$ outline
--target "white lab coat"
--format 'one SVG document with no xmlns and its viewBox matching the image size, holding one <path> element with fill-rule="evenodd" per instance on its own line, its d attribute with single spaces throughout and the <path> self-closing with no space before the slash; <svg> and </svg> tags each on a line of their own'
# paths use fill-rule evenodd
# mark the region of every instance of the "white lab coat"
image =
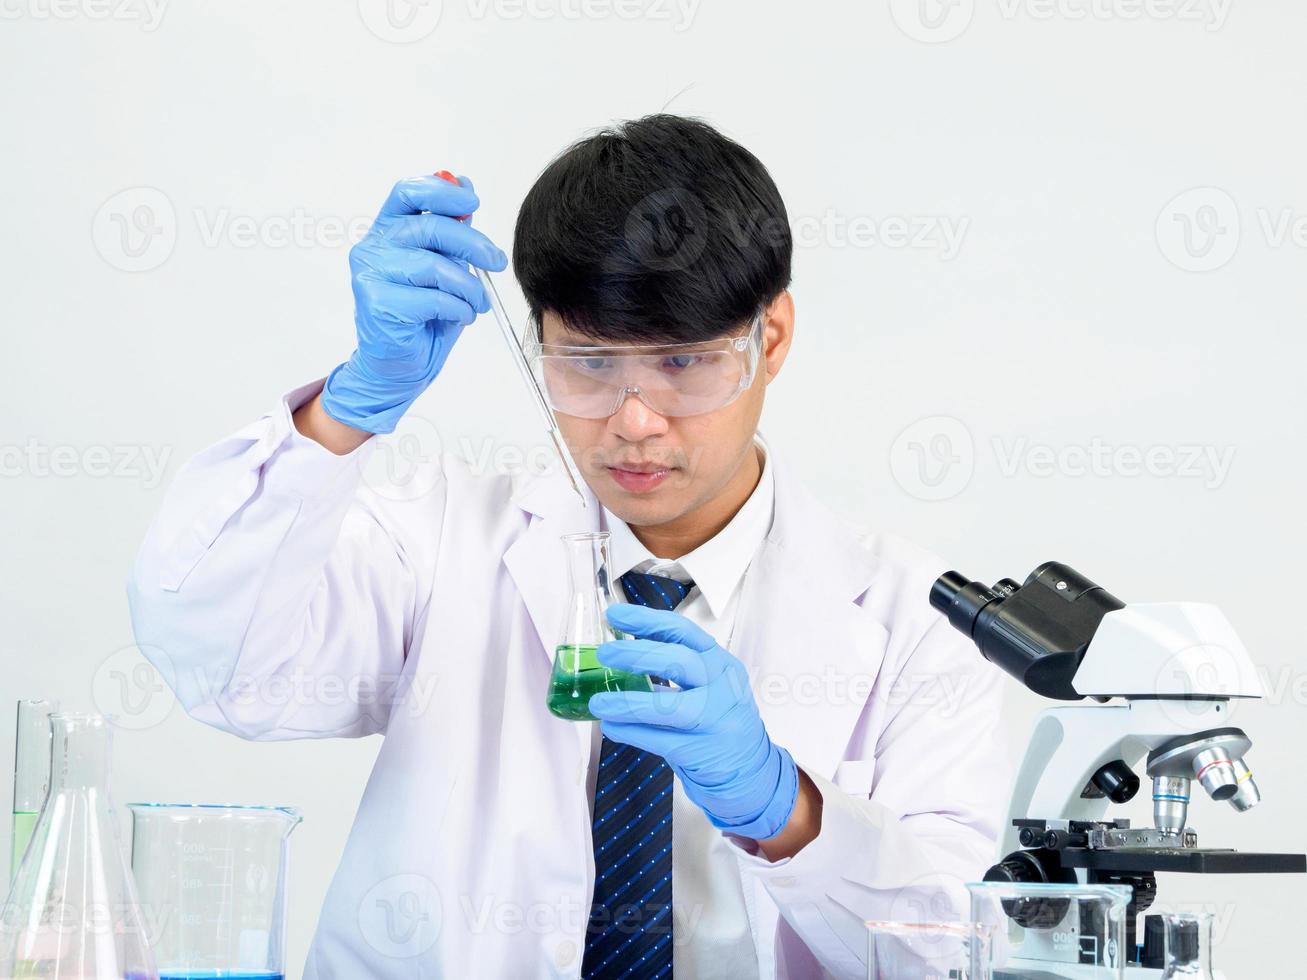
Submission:
<svg viewBox="0 0 1307 980">
<path fill-rule="evenodd" d="M 594 871 L 587 792 L 591 726 L 561 721 L 545 711 L 544 696 L 566 596 L 560 534 L 595 528 L 599 507 L 583 509 L 561 476 L 474 475 L 466 463 L 447 455 L 428 461 L 406 491 L 360 478 L 371 443 L 347 457 L 335 457 L 295 433 L 289 412 L 318 388 L 294 391 L 275 412 L 194 457 L 178 476 L 141 550 L 128 587 L 137 640 L 195 718 L 252 740 L 386 734 L 338 870 L 327 895 L 304 976 L 317 979 L 578 977 Z M 892 536 L 857 534 L 810 497 L 775 457 L 774 524 L 744 583 L 733 652 L 748 666 L 767 731 L 811 777 L 824 798 L 821 834 L 793 859 L 771 863 L 739 844 L 740 870 L 763 977 L 866 977 L 866 920 L 966 917 L 964 882 L 978 879 L 992 858 L 1010 773 L 998 738 L 998 674 L 927 605 L 928 587 L 944 565 Z"/>
</svg>

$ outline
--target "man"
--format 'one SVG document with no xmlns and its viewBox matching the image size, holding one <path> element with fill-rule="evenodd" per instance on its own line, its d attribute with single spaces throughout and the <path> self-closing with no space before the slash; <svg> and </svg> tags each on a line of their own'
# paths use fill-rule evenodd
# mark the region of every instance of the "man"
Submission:
<svg viewBox="0 0 1307 980">
<path fill-rule="evenodd" d="M 965 917 L 960 884 L 978 877 L 990 859 L 1006 784 L 996 743 L 996 674 L 927 605 L 940 561 L 890 536 L 858 534 L 824 510 L 755 436 L 765 393 L 787 358 L 795 325 L 788 218 L 775 184 L 756 157 L 702 122 L 659 114 L 581 140 L 552 163 L 528 193 L 516 225 L 513 266 L 531 309 L 534 360 L 588 490 L 585 508 L 560 473 L 528 478 L 476 474 L 451 455 L 431 462 L 424 493 L 379 492 L 360 478 L 360 462 L 444 368 L 455 339 L 489 304 L 469 265 L 500 272 L 508 258 L 464 218 L 479 206 L 471 186 L 425 177 L 397 183 L 368 236 L 351 252 L 358 349 L 325 380 L 294 390 L 276 411 L 194 458 L 180 475 L 145 543 L 129 587 L 137 636 L 194 717 L 250 739 L 386 735 L 322 915 L 306 977 L 751 977 L 866 976 L 865 920 Z M 591 698 L 599 724 L 565 722 L 546 711 L 545 695 L 567 595 L 560 535 L 592 529 L 612 533 L 613 580 L 628 598 L 609 617 L 629 638 L 599 648 L 603 664 L 674 681 L 676 687 Z M 307 677 L 336 697 L 272 698 L 274 682 Z M 857 420 L 813 419 L 812 425 L 843 424 L 858 445 Z"/>
</svg>

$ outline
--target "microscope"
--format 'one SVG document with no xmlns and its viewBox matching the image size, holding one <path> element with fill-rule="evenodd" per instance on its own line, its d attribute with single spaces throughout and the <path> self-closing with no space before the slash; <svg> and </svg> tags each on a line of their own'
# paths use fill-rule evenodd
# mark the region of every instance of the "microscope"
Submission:
<svg viewBox="0 0 1307 980">
<path fill-rule="evenodd" d="M 985 881 L 1124 884 L 1134 889 L 1126 920 L 1126 959 L 1131 977 L 1160 976 L 1162 945 L 1160 917 L 1146 916 L 1143 940 L 1137 938 L 1136 920 L 1156 898 L 1156 873 L 1304 873 L 1307 856 L 1203 848 L 1187 820 L 1194 783 L 1210 798 L 1244 812 L 1260 803 L 1260 792 L 1245 759 L 1252 740 L 1228 718 L 1234 700 L 1264 696 L 1253 663 L 1227 619 L 1215 606 L 1197 603 L 1126 604 L 1068 566 L 1047 561 L 1019 585 L 1009 578 L 988 587 L 950 570 L 933 583 L 929 602 L 975 643 L 984 657 L 1039 694 L 1059 701 L 1091 703 L 1053 706 L 1039 715 L 1015 781 L 999 862 L 985 874 Z M 1154 826 L 1132 828 L 1128 819 L 1111 819 L 1108 806 L 1129 802 L 1141 788 L 1141 773 L 1151 782 Z M 1032 977 L 1073 955 L 1066 943 L 1026 944 L 1036 952 L 1011 977 Z M 1028 910 L 1003 906 L 1009 918 L 1037 920 Z"/>
</svg>

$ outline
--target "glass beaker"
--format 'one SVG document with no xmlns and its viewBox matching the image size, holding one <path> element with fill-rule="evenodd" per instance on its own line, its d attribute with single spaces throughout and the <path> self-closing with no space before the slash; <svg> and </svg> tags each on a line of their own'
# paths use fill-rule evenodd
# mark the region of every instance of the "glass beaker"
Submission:
<svg viewBox="0 0 1307 980">
<path fill-rule="evenodd" d="M 1211 958 L 1211 948 L 1213 917 L 1210 913 L 1176 913 L 1162 915 L 1165 936 L 1163 980 L 1171 978 L 1184 978 L 1188 980 L 1214 980 Z"/>
<path fill-rule="evenodd" d="M 0 975 L 9 978 L 67 978 L 71 980 L 158 980 L 145 926 L 109 792 L 111 726 L 100 714 L 50 714 L 52 745 L 50 785 L 6 903 L 0 925 Z"/>
<path fill-rule="evenodd" d="M 280 979 L 284 976 L 285 953 L 284 944 L 289 835 L 302 819 L 297 809 L 287 807 L 187 804 L 129 803 L 133 821 L 132 862 L 143 907 L 151 917 L 152 939 L 161 980 L 201 977 Z"/>
<path fill-rule="evenodd" d="M 868 980 L 988 980 L 989 938 L 987 927 L 968 922 L 926 922 L 870 921 L 865 923 L 868 930 Z"/>
<path fill-rule="evenodd" d="M 1132 890 L 1129 886 L 995 882 L 969 883 L 967 887 L 971 894 L 971 921 L 990 930 L 990 969 L 993 974 L 1037 975 L 1043 978 L 1124 978 L 1127 959 L 1125 921 Z"/>
<path fill-rule="evenodd" d="M 11 881 L 16 875 L 24 852 L 35 826 L 39 810 L 48 792 L 51 762 L 52 733 L 49 718 L 58 708 L 58 703 L 42 699 L 19 700 L 17 707 L 14 782 L 12 808 L 11 852 L 10 875 Z"/>
<path fill-rule="evenodd" d="M 600 644 L 620 637 L 607 622 L 606 609 L 614 602 L 609 573 L 611 566 L 608 532 L 586 532 L 561 536 L 567 555 L 570 594 L 561 637 L 557 646 L 547 697 L 547 707 L 555 716 L 576 721 L 595 720 L 588 707 L 590 695 L 607 691 L 652 691 L 648 676 L 605 667 L 597 660 L 596 649 Z"/>
</svg>

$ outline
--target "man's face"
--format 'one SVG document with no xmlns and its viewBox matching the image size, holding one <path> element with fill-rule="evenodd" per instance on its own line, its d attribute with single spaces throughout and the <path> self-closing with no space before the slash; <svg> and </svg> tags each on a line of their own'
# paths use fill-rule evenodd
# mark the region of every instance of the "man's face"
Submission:
<svg viewBox="0 0 1307 980">
<path fill-rule="evenodd" d="M 607 509 L 631 526 L 650 527 L 665 524 L 695 512 L 718 497 L 738 473 L 751 452 L 768 382 L 775 376 L 788 348 L 793 322 L 793 305 L 786 292 L 764 312 L 763 350 L 751 385 L 728 405 L 707 413 L 682 417 L 661 416 L 635 395 L 628 395 L 609 418 L 591 419 L 557 413 L 560 429 L 589 486 Z M 555 314 L 546 311 L 541 322 L 542 342 L 547 345 L 608 346 L 607 342 L 586 338 L 570 331 Z"/>
</svg>

